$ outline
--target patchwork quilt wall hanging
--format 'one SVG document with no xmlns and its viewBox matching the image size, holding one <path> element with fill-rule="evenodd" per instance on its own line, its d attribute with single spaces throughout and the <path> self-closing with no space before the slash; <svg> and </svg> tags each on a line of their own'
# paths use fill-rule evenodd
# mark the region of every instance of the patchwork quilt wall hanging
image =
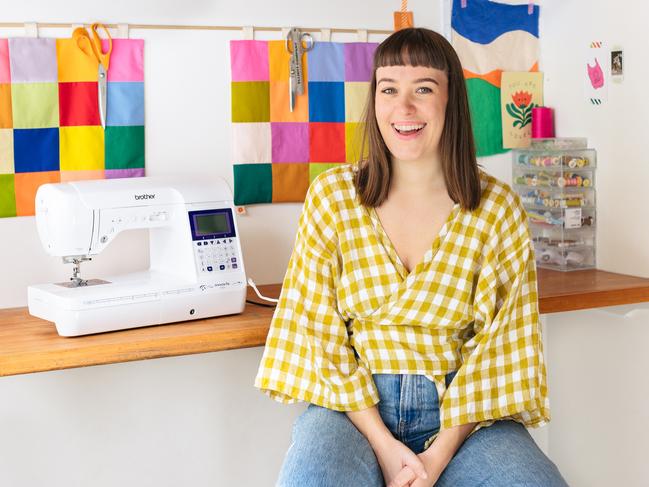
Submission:
<svg viewBox="0 0 649 487">
<path fill-rule="evenodd" d="M 143 176 L 145 167 L 144 140 L 144 98 L 143 39 L 114 39 L 107 79 L 107 109 L 105 130 L 101 125 L 97 90 L 98 82 L 97 61 L 89 59 L 71 38 L 0 38 L 0 217 L 26 216 L 34 214 L 35 191 L 41 184 L 79 180 Z"/>
<path fill-rule="evenodd" d="M 358 161 L 360 154 L 360 127 L 371 77 L 373 54 L 378 44 L 363 42 L 340 43 L 336 42 L 315 42 L 313 49 L 305 53 L 302 60 L 305 94 L 297 96 L 294 111 L 289 110 L 289 54 L 284 41 L 237 40 L 230 43 L 232 82 L 231 86 L 234 188 L 234 200 L 237 205 L 260 203 L 291 202 L 303 201 L 310 183 L 316 175 L 336 164 Z"/>
<path fill-rule="evenodd" d="M 451 20 L 453 46 L 457 52 L 464 69 L 474 132 L 478 156 L 487 156 L 507 151 L 503 146 L 501 108 L 501 79 L 503 71 L 534 72 L 538 71 L 539 46 L 539 6 L 505 4 L 487 0 L 453 0 Z"/>
</svg>

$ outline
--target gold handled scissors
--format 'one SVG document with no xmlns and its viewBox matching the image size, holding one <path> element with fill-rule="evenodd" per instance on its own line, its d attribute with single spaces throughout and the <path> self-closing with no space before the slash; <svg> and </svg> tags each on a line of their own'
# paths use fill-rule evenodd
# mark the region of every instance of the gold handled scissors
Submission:
<svg viewBox="0 0 649 487">
<path fill-rule="evenodd" d="M 88 56 L 93 57 L 98 61 L 98 103 L 102 128 L 106 128 L 107 72 L 109 67 L 112 50 L 112 38 L 108 30 L 104 24 L 98 23 L 93 23 L 90 28 L 92 34 L 92 38 L 84 27 L 75 28 L 72 37 L 78 48 Z M 108 39 L 108 49 L 105 53 L 102 48 L 102 41 L 97 30 L 102 28 Z"/>
<path fill-rule="evenodd" d="M 303 53 L 312 50 L 314 45 L 314 40 L 310 33 L 303 33 L 296 27 L 290 29 L 286 41 L 286 48 L 291 56 L 289 63 L 289 108 L 292 113 L 294 109 L 296 96 L 304 94 L 304 81 L 302 65 L 302 57 Z"/>
</svg>

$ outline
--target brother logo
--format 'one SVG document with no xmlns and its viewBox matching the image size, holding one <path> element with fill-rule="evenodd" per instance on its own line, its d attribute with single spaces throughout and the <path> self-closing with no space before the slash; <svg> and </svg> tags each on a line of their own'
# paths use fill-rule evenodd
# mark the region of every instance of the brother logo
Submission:
<svg viewBox="0 0 649 487">
<path fill-rule="evenodd" d="M 136 201 L 137 200 L 155 199 L 155 194 L 145 194 L 137 195 L 138 194 L 134 195 Z"/>
</svg>

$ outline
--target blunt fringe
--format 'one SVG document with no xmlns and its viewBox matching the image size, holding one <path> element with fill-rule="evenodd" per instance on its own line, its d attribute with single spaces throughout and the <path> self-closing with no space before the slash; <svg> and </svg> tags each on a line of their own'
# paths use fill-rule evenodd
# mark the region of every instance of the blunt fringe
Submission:
<svg viewBox="0 0 649 487">
<path fill-rule="evenodd" d="M 430 67 L 445 72 L 448 79 L 448 99 L 443 130 L 441 135 L 439 149 L 443 172 L 449 197 L 466 210 L 475 210 L 480 203 L 481 193 L 480 179 L 466 88 L 462 67 L 458 57 L 451 45 L 442 35 L 425 28 L 406 28 L 393 33 L 378 46 L 373 59 L 373 72 L 363 119 L 364 125 L 361 141 L 361 158 L 354 176 L 354 184 L 361 203 L 368 207 L 379 207 L 387 198 L 392 176 L 391 155 L 381 135 L 376 118 L 375 106 L 376 90 L 376 71 L 378 67 L 407 65 Z"/>
</svg>

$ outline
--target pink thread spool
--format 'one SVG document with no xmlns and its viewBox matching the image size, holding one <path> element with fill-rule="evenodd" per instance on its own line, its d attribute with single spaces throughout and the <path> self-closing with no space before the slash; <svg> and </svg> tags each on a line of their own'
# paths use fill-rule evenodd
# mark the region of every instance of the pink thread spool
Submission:
<svg viewBox="0 0 649 487">
<path fill-rule="evenodd" d="M 553 113 L 553 109 L 548 107 L 536 107 L 532 109 L 532 117 L 531 138 L 552 138 L 555 136 L 554 132 Z"/>
</svg>

